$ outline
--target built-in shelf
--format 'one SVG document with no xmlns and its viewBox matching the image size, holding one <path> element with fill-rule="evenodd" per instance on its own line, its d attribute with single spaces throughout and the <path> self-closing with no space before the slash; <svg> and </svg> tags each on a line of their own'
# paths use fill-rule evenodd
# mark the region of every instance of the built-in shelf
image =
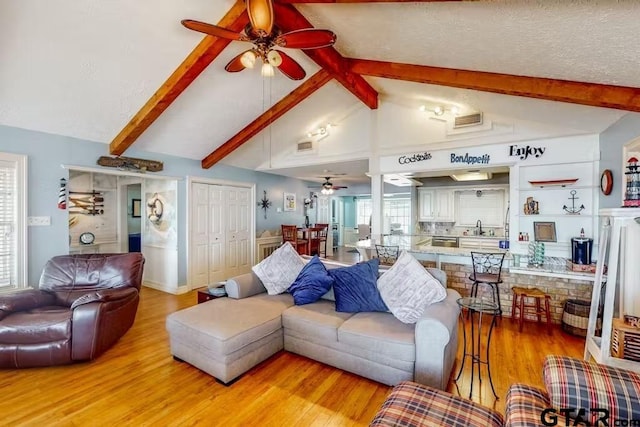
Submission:
<svg viewBox="0 0 640 427">
<path fill-rule="evenodd" d="M 524 214 L 517 214 L 516 217 L 531 218 L 563 218 L 565 217 L 578 218 L 582 217 L 587 218 L 591 218 L 594 216 L 590 214 L 574 214 L 560 213 L 555 214 L 534 214 L 530 215 Z"/>
<path fill-rule="evenodd" d="M 533 186 L 542 187 L 557 186 L 566 187 L 564 186 L 575 184 L 580 178 L 571 178 L 573 179 L 568 179 L 546 180 L 529 180 L 528 182 Z"/>
<path fill-rule="evenodd" d="M 566 190 L 566 186 L 556 186 L 540 187 L 530 186 L 532 187 L 518 188 L 515 190 L 522 192 L 527 191 L 531 192 L 536 191 L 559 191 Z M 592 186 L 586 185 L 571 185 L 571 189 L 579 190 L 584 189 L 592 190 L 599 187 L 591 185 Z"/>
</svg>

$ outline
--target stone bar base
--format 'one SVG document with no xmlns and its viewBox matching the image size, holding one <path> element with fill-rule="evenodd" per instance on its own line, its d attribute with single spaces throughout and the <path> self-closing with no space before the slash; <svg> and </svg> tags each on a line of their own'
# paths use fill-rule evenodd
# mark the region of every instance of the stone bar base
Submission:
<svg viewBox="0 0 640 427">
<path fill-rule="evenodd" d="M 503 272 L 501 276 L 503 281 L 499 286 L 501 303 L 504 317 L 511 317 L 512 295 L 511 288 L 515 286 L 526 287 L 535 287 L 551 296 L 551 303 L 552 323 L 561 324 L 564 302 L 568 299 L 574 299 L 591 300 L 593 282 L 588 281 L 531 275 Z M 442 263 L 441 268 L 447 273 L 448 281 L 447 286 L 456 290 L 463 296 L 470 296 L 472 282 L 468 278 L 472 272 L 472 266 L 466 265 Z M 491 299 L 491 290 L 488 286 L 480 284 L 478 288 L 478 296 L 484 296 Z M 537 321 L 536 315 L 528 314 L 524 318 L 528 320 Z M 424 261 L 421 263 L 427 267 L 434 267 L 435 263 Z"/>
</svg>

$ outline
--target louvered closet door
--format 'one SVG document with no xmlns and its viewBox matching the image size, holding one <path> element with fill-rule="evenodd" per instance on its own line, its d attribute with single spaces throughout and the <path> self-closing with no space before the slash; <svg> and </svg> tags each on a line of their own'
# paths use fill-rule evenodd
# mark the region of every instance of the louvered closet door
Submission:
<svg viewBox="0 0 640 427">
<path fill-rule="evenodd" d="M 251 266 L 250 235 L 250 213 L 249 209 L 250 197 L 250 193 L 249 189 L 237 187 L 226 187 L 227 198 L 226 203 L 227 218 L 226 225 L 226 271 L 229 278 L 249 271 Z"/>
<path fill-rule="evenodd" d="M 190 227 L 191 231 L 192 247 L 191 261 L 192 265 L 192 285 L 194 288 L 206 286 L 208 284 L 209 270 L 209 185 L 197 183 L 193 183 L 192 186 L 192 215 Z"/>
<path fill-rule="evenodd" d="M 225 280 L 229 277 L 226 270 L 226 261 L 228 254 L 225 249 L 225 223 L 227 218 L 225 206 L 226 200 L 226 187 L 215 185 L 209 185 L 209 283 L 213 283 Z"/>
</svg>

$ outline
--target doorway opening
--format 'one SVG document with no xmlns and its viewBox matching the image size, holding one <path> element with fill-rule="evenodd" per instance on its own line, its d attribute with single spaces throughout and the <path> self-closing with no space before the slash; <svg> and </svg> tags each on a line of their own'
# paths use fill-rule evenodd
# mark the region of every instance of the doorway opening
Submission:
<svg viewBox="0 0 640 427">
<path fill-rule="evenodd" d="M 142 217 L 141 211 L 142 207 L 141 200 L 142 191 L 141 184 L 137 183 L 135 184 L 128 184 L 126 187 L 126 195 L 127 199 L 126 206 L 127 211 L 126 232 L 128 245 L 127 250 L 129 252 L 141 252 L 141 215 Z"/>
</svg>

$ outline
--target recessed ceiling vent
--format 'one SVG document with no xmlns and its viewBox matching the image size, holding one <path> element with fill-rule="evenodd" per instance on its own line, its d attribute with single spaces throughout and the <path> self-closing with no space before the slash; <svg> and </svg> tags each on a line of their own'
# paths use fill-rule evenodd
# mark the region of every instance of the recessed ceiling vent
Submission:
<svg viewBox="0 0 640 427">
<path fill-rule="evenodd" d="M 313 151 L 313 141 L 308 140 L 310 141 L 302 141 L 297 143 L 297 152 L 300 153 L 304 153 L 308 152 Z"/>
<path fill-rule="evenodd" d="M 480 111 L 479 113 L 470 114 L 468 115 L 458 116 L 454 118 L 454 123 L 453 128 L 455 129 L 467 127 L 472 126 L 481 125 L 483 122 L 483 115 Z"/>
</svg>

